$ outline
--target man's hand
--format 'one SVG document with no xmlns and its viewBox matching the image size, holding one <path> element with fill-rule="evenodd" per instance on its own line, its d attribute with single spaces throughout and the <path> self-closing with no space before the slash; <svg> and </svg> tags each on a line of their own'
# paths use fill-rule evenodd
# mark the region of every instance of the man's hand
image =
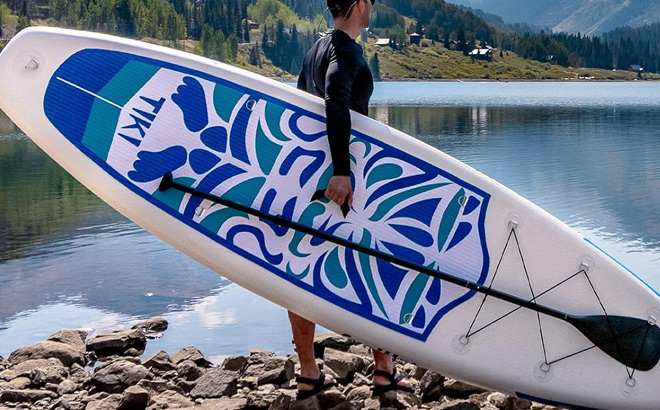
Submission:
<svg viewBox="0 0 660 410">
<path fill-rule="evenodd" d="M 326 189 L 325 194 L 327 198 L 341 206 L 346 200 L 349 207 L 352 206 L 353 195 L 350 177 L 351 176 L 335 175 L 330 180 Z"/>
</svg>

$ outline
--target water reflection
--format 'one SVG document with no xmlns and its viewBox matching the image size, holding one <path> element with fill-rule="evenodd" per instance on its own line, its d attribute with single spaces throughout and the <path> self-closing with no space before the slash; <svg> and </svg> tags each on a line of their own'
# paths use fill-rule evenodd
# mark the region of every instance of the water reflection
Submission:
<svg viewBox="0 0 660 410">
<path fill-rule="evenodd" d="M 467 163 L 523 195 L 573 227 L 599 236 L 606 235 L 609 241 L 635 243 L 628 251 L 640 245 L 647 251 L 658 252 L 660 247 L 660 160 L 657 156 L 660 146 L 657 133 L 660 128 L 660 118 L 655 107 L 451 107 L 380 106 L 372 108 L 373 116 Z M 656 270 L 645 264 L 643 269 L 654 274 Z"/>
<path fill-rule="evenodd" d="M 40 341 L 62 327 L 91 328 L 100 331 L 123 329 L 139 319 L 160 314 L 172 323 L 164 338 L 150 343 L 146 354 L 162 349 L 171 353 L 192 343 L 217 360 L 228 354 L 245 354 L 253 347 L 268 348 L 284 353 L 291 351 L 286 311 L 234 285 L 155 238 L 108 207 L 53 162 L 30 141 L 0 112 L 0 317 L 0 355 L 7 356 L 14 348 Z M 660 289 L 660 275 L 655 272 L 660 256 L 660 159 L 660 141 L 656 137 L 660 124 L 658 92 L 660 84 L 617 84 L 562 87 L 552 84 L 532 84 L 378 83 L 369 115 L 454 156 L 517 191 L 580 231 L 629 267 L 656 288 Z"/>
</svg>

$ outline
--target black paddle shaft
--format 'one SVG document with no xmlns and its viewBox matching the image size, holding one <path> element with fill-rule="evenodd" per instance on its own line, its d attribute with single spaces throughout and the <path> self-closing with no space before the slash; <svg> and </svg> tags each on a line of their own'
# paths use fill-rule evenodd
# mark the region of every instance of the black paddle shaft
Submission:
<svg viewBox="0 0 660 410">
<path fill-rule="evenodd" d="M 163 176 L 159 188 L 160 192 L 173 188 L 187 193 L 286 227 L 389 262 L 477 292 L 519 306 L 565 321 L 573 326 L 609 355 L 628 366 L 641 370 L 648 370 L 654 367 L 660 359 L 660 328 L 643 319 L 618 316 L 574 316 L 549 307 L 537 304 L 534 300 L 528 300 L 475 283 L 447 273 L 431 269 L 425 266 L 407 261 L 386 253 L 367 247 L 301 224 L 207 193 L 174 181 L 171 172 Z M 630 338 L 631 336 L 636 340 L 626 342 L 624 347 L 619 347 L 619 339 Z M 631 352 L 631 342 L 636 348 Z"/>
</svg>

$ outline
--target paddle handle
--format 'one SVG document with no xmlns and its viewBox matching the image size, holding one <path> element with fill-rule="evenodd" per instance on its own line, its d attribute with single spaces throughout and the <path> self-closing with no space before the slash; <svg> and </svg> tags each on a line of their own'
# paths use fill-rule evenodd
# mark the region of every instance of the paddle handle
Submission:
<svg viewBox="0 0 660 410">
<path fill-rule="evenodd" d="M 431 269 L 422 265 L 407 261 L 386 253 L 367 247 L 301 224 L 288 220 L 280 216 L 276 216 L 193 188 L 174 181 L 171 173 L 167 173 L 162 179 L 159 188 L 160 192 L 172 188 L 200 197 L 274 223 L 310 235 L 317 237 L 336 244 L 389 262 L 442 280 L 495 298 L 504 301 L 536 311 L 540 313 L 566 321 L 569 319 L 569 315 L 551 308 L 540 305 L 532 300 L 526 300 L 464 279 L 447 273 Z"/>
</svg>

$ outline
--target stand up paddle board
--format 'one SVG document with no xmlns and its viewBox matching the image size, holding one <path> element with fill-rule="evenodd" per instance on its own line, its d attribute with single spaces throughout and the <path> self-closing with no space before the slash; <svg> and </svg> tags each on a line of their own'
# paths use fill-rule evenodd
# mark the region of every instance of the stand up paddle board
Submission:
<svg viewBox="0 0 660 410">
<path fill-rule="evenodd" d="M 660 400 L 660 327 L 660 298 L 633 274 L 555 218 L 503 186 L 450 156 L 370 118 L 353 113 L 350 149 L 354 201 L 351 209 L 339 207 L 321 195 L 332 173 L 322 100 L 283 84 L 208 59 L 144 43 L 105 35 L 49 28 L 29 28 L 17 35 L 0 54 L 0 108 L 55 161 L 111 206 L 158 237 L 236 283 L 326 327 L 451 377 L 544 403 L 581 408 L 656 409 Z"/>
</svg>

